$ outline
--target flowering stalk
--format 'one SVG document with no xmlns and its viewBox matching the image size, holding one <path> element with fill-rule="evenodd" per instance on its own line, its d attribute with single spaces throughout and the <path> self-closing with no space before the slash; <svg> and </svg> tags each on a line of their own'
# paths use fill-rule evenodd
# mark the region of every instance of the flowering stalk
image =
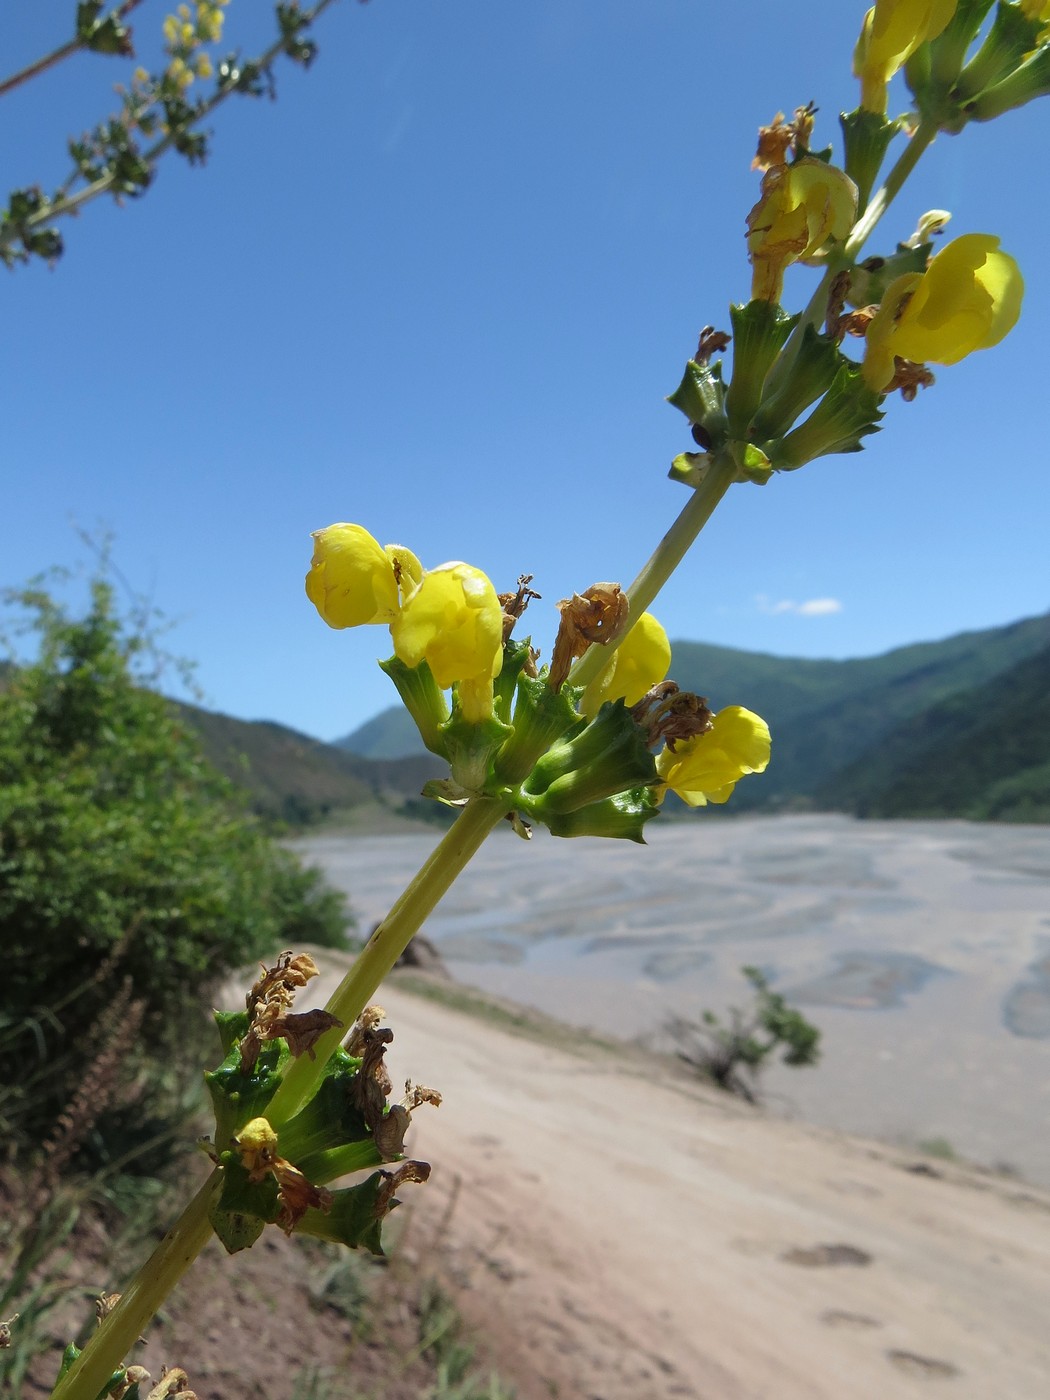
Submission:
<svg viewBox="0 0 1050 1400">
<path fill-rule="evenodd" d="M 209 1211 L 221 1185 L 221 1171 L 215 1170 L 210 1174 L 174 1225 L 122 1295 L 118 1304 L 103 1320 L 88 1344 L 57 1383 L 50 1400 L 96 1400 L 155 1315 L 212 1235 Z"/>
<path fill-rule="evenodd" d="M 909 139 L 906 147 L 889 172 L 882 186 L 872 198 L 855 224 L 840 252 L 831 256 L 823 277 L 802 314 L 767 382 L 769 394 L 781 384 L 797 353 L 807 325 L 819 325 L 826 312 L 831 286 L 841 268 L 854 260 L 936 136 L 938 129 L 936 122 L 922 120 Z"/>
<path fill-rule="evenodd" d="M 535 784 L 531 787 L 511 741 L 501 760 L 502 733 L 511 729 L 497 714 L 493 682 L 499 677 L 508 633 L 491 584 L 479 571 L 458 562 L 416 575 L 409 556 L 382 548 L 358 527 L 336 526 L 322 533 L 307 588 L 326 621 L 337 627 L 389 621 L 400 667 L 427 667 L 427 682 L 411 692 L 435 750 L 448 749 L 462 726 L 484 732 L 477 765 L 455 799 L 466 799 L 458 817 L 380 924 L 326 1005 L 336 1023 L 312 1041 L 312 1052 L 293 1057 L 259 1121 L 274 1138 L 314 1097 L 341 1042 L 416 933 L 494 828 L 508 815 L 535 810 L 557 835 L 592 834 L 636 839 L 666 790 L 693 805 L 726 800 L 740 776 L 766 768 L 770 738 L 763 720 L 738 706 L 704 719 L 678 747 L 670 742 L 654 763 L 632 712 L 625 711 L 622 692 L 603 706 L 600 685 L 630 627 L 586 640 L 607 643 L 565 653 L 556 685 L 533 669 L 521 683 L 549 689 L 592 686 L 593 705 L 577 725 L 569 696 L 569 729 L 549 736 L 548 757 L 528 755 Z M 759 301 L 778 303 L 783 268 L 803 255 L 826 261 L 825 276 L 768 375 L 779 341 L 750 337 L 724 400 L 718 365 L 707 375 L 707 355 L 691 363 L 711 402 L 679 403 L 694 424 L 694 438 L 707 452 L 696 463 L 689 500 L 627 592 L 631 619 L 641 620 L 735 480 L 764 481 L 776 466 L 797 466 L 824 451 L 857 449 L 860 435 L 873 430 L 879 396 L 888 386 L 880 365 L 869 365 L 867 392 L 876 405 L 857 404 L 853 382 L 863 375 L 856 363 L 845 360 L 823 403 L 795 432 L 759 443 L 754 426 L 796 357 L 805 329 L 825 319 L 836 275 L 851 263 L 937 133 L 937 120 L 924 117 L 880 189 L 850 228 L 851 209 L 831 227 L 825 203 L 841 212 L 842 199 L 831 200 L 835 180 L 809 156 L 765 182 L 749 238 Z M 98 1400 L 146 1324 L 212 1233 L 211 1218 L 221 1172 L 214 1172 L 54 1391 L 52 1400 Z M 870 101 L 880 102 L 897 58 L 873 48 L 881 33 L 872 26 L 867 57 Z M 888 349 L 928 350 L 903 308 L 892 320 Z M 923 307 L 916 290 L 954 274 L 954 263 L 933 261 L 931 271 L 908 273 L 914 321 Z M 620 789 L 602 767 L 611 731 L 631 750 Z M 993 287 L 991 321 L 972 336 L 966 350 L 992 343 L 1002 328 L 999 292 Z M 744 307 L 735 323 L 737 335 L 762 323 Z M 453 716 L 445 720 L 442 690 L 453 689 Z M 948 0 L 930 0 L 929 12 L 944 20 Z M 842 430 L 831 445 L 824 439 L 837 420 L 842 407 Z M 982 250 L 988 237 L 971 235 L 964 249 Z M 47 217 L 76 206 L 72 200 L 53 205 Z M 508 712 L 512 690 L 500 690 L 498 701 Z M 888 298 L 884 321 L 904 303 Z M 358 1161 L 358 1143 L 345 1159 Z M 332 1 L 320 0 L 312 16 Z"/>
<path fill-rule="evenodd" d="M 356 1020 L 420 927 L 496 825 L 505 817 L 510 805 L 493 798 L 477 797 L 469 802 L 390 910 L 327 1003 L 325 1009 L 343 1024 L 326 1033 L 315 1045 L 316 1060 L 302 1055 L 288 1068 L 281 1085 L 267 1107 L 267 1116 L 276 1128 L 287 1120 L 308 1100 L 321 1078 L 327 1061 L 346 1033 L 346 1028 Z"/>
</svg>

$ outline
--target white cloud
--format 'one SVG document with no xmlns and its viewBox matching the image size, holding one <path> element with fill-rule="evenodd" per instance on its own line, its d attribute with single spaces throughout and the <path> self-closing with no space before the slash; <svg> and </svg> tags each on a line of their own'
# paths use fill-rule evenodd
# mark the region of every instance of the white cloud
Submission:
<svg viewBox="0 0 1050 1400">
<path fill-rule="evenodd" d="M 766 595 L 757 595 L 756 603 L 760 611 L 772 616 L 788 614 L 805 617 L 827 616 L 841 612 L 844 606 L 840 600 L 830 597 L 820 597 L 798 602 L 788 599 L 772 600 Z"/>
<path fill-rule="evenodd" d="M 843 610 L 843 605 L 840 600 L 829 597 L 809 599 L 800 604 L 797 609 L 798 614 L 802 616 L 823 616 L 838 613 Z"/>
</svg>

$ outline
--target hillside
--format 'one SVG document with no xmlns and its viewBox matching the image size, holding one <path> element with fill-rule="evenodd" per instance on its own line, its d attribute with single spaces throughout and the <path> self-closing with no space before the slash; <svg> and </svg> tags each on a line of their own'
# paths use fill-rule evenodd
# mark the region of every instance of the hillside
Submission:
<svg viewBox="0 0 1050 1400">
<path fill-rule="evenodd" d="M 357 808 L 381 806 L 397 813 L 416 800 L 423 784 L 441 771 L 440 761 L 427 754 L 384 762 L 364 759 L 271 721 L 243 721 L 188 705 L 178 705 L 179 712 L 200 735 L 206 756 L 218 769 L 249 792 L 253 806 L 260 814 L 298 825 L 330 817 L 345 816 Z"/>
<path fill-rule="evenodd" d="M 395 705 L 385 709 L 349 734 L 332 742 L 334 747 L 370 759 L 388 760 L 426 753 L 414 723 L 403 706 Z"/>
<path fill-rule="evenodd" d="M 894 729 L 878 746 L 877 762 L 858 762 L 833 778 L 817 796 L 822 805 L 843 807 L 868 817 L 920 817 L 949 815 L 979 820 L 1050 821 L 1050 646 L 978 688 L 958 692 Z"/>
<path fill-rule="evenodd" d="M 737 809 L 811 806 L 819 793 L 829 794 L 832 779 L 902 723 L 957 693 L 979 687 L 1050 644 L 1050 614 L 993 629 L 963 633 L 938 642 L 913 644 L 874 657 L 835 661 L 777 657 L 685 642 L 673 643 L 675 678 L 683 687 L 707 695 L 715 709 L 734 702 L 748 706 L 767 718 L 774 736 L 773 760 L 761 783 L 743 784 L 733 799 Z"/>
</svg>

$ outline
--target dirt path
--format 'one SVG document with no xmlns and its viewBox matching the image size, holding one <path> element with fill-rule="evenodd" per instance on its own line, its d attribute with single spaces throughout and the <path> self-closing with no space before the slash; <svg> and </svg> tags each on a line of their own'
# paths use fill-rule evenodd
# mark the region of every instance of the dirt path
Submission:
<svg viewBox="0 0 1050 1400">
<path fill-rule="evenodd" d="M 382 998 L 397 1036 L 389 1058 L 394 1080 L 408 1076 L 441 1089 L 445 1103 L 417 1114 L 408 1147 L 436 1166 L 431 1185 L 412 1194 L 410 1235 L 433 1232 L 450 1209 L 448 1263 L 464 1313 L 484 1332 L 522 1400 L 580 1396 L 611 1400 L 695 1396 L 710 1400 L 904 1400 L 936 1393 L 962 1400 L 1034 1400 L 1046 1394 L 1050 1369 L 1050 1195 L 1015 1182 L 922 1162 L 877 1145 L 764 1116 L 632 1055 L 621 1059 L 607 1049 L 539 1044 L 401 990 L 384 990 Z"/>
</svg>

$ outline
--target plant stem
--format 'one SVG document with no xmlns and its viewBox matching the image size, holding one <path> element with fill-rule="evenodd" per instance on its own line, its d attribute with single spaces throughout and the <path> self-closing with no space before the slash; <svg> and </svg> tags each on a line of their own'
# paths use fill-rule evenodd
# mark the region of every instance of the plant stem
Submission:
<svg viewBox="0 0 1050 1400">
<path fill-rule="evenodd" d="M 923 119 L 919 124 L 904 150 L 888 174 L 883 185 L 870 201 L 864 213 L 854 227 L 843 249 L 843 257 L 852 262 L 896 196 L 926 150 L 932 143 L 939 129 L 936 123 Z"/>
<path fill-rule="evenodd" d="M 737 469 L 727 452 L 716 457 L 700 485 L 692 491 L 690 498 L 628 590 L 631 617 L 637 620 L 648 608 L 678 566 L 732 483 Z M 615 642 L 603 647 L 592 646 L 571 670 L 569 680 L 572 685 L 586 685 L 599 676 L 608 664 L 617 646 Z"/>
<path fill-rule="evenodd" d="M 288 1069 L 281 1084 L 265 1113 L 275 1127 L 288 1120 L 312 1094 L 320 1080 L 327 1062 L 353 1022 L 357 1019 L 414 935 L 508 809 L 502 801 L 487 797 L 472 798 L 382 921 L 324 1008 L 342 1022 L 317 1041 L 314 1060 L 303 1054 Z"/>
<path fill-rule="evenodd" d="M 100 1325 L 80 1355 L 53 1390 L 51 1400 L 96 1400 L 113 1373 L 123 1362 L 148 1324 L 212 1234 L 209 1210 L 221 1178 L 217 1169 L 210 1174 L 177 1221 L 122 1295 L 118 1304 Z"/>
</svg>

